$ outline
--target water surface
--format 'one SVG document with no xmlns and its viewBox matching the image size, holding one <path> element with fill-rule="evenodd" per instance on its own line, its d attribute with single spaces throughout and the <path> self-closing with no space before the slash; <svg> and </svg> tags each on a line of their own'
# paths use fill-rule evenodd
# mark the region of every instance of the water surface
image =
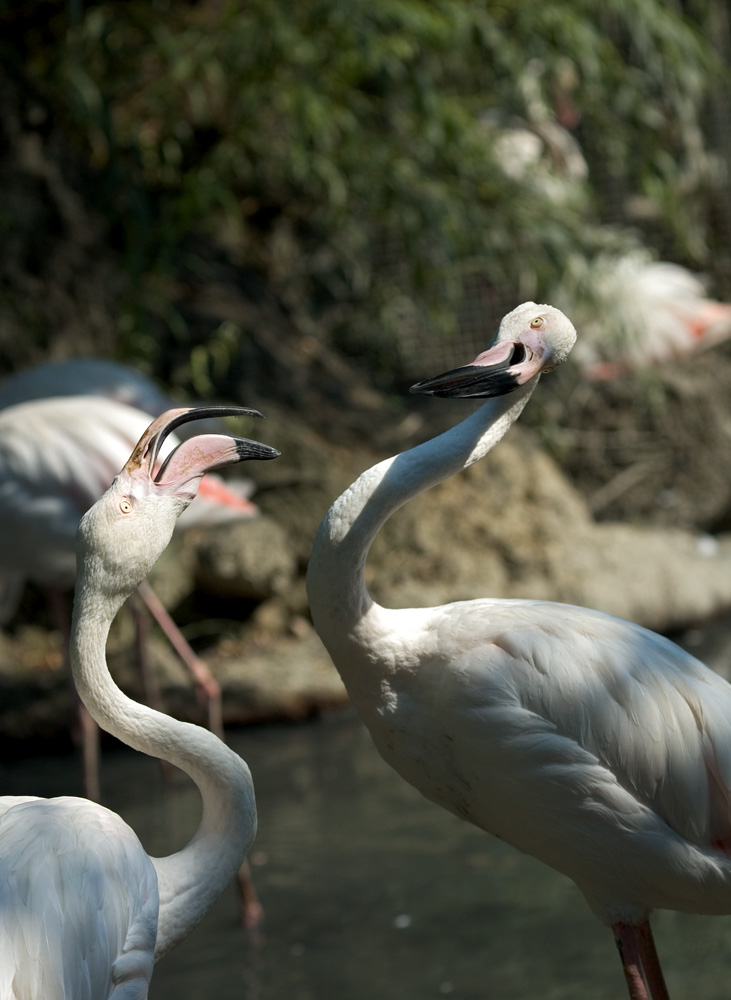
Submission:
<svg viewBox="0 0 731 1000">
<path fill-rule="evenodd" d="M 350 1000 L 419 1000 L 452 996 L 466 1000 L 551 1000 L 555 998 L 625 998 L 624 981 L 610 932 L 598 923 L 571 882 L 427 802 L 382 762 L 354 713 L 347 709 L 308 724 L 254 728 L 228 733 L 229 743 L 250 763 L 256 784 L 261 828 L 252 854 L 255 881 L 266 912 L 263 940 L 255 945 L 237 925 L 237 895 L 232 887 L 188 940 L 156 967 L 150 1000 L 317 1000 L 322 997 Z M 149 853 L 164 854 L 180 847 L 194 829 L 200 811 L 197 790 L 180 774 L 165 782 L 158 763 L 126 749 L 110 747 L 103 760 L 104 801 L 135 827 Z M 661 912 L 652 921 L 672 998 L 727 999 L 731 974 L 731 918 L 708 918 Z M 15 762 L 0 768 L 3 793 L 50 794 L 79 793 L 76 761 L 71 757 Z"/>
</svg>

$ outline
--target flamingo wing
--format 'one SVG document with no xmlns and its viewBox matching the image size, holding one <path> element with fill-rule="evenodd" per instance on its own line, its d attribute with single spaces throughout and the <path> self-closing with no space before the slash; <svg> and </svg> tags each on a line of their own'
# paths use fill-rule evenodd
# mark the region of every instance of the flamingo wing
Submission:
<svg viewBox="0 0 731 1000">
<path fill-rule="evenodd" d="M 596 612 L 555 603 L 507 602 L 504 624 L 495 631 L 494 604 L 491 610 L 493 635 L 487 668 L 478 664 L 480 656 L 469 652 L 463 659 L 463 668 L 477 691 L 482 685 L 491 702 L 521 713 L 522 735 L 543 733 L 546 743 L 560 738 L 567 753 L 570 746 L 596 763 L 639 804 L 649 808 L 679 835 L 698 846 L 731 848 L 731 685 L 670 641 L 639 626 Z"/>
<path fill-rule="evenodd" d="M 523 818 L 557 812 L 556 826 L 568 830 L 590 800 L 618 813 L 651 816 L 697 847 L 731 848 L 731 685 L 673 643 L 641 627 L 601 613 L 548 602 L 488 600 L 459 603 L 413 613 L 419 626 L 404 644 L 419 642 L 421 653 L 416 671 L 406 664 L 393 672 L 383 687 L 369 728 L 384 757 L 429 798 L 513 843 L 521 839 Z"/>
<path fill-rule="evenodd" d="M 153 380 L 127 365 L 107 359 L 97 358 L 73 358 L 62 361 L 53 361 L 15 374 L 4 380 L 0 387 L 0 409 L 29 401 L 55 397 L 94 395 L 112 399 L 156 416 L 172 406 L 170 399 Z"/>
<path fill-rule="evenodd" d="M 59 799 L 4 798 L 0 812 L 0 946 L 0 996 L 12 1000 L 41 997 L 45 1000 L 94 1000 L 105 997 L 129 1000 L 145 1000 L 153 967 L 158 909 L 157 882 L 154 867 L 134 833 L 115 813 L 85 799 Z"/>
<path fill-rule="evenodd" d="M 148 416 L 123 404 L 97 397 L 69 397 L 30 402 L 0 411 L 0 567 L 3 575 L 22 572 L 25 577 L 43 583 L 67 583 L 73 581 L 75 570 L 74 541 L 80 517 L 110 484 L 149 421 Z"/>
</svg>

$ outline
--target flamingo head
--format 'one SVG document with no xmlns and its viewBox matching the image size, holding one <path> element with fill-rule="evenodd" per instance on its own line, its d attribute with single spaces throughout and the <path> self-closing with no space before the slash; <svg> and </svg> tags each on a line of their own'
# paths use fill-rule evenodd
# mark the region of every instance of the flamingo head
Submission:
<svg viewBox="0 0 731 1000">
<path fill-rule="evenodd" d="M 124 467 L 104 494 L 82 518 L 77 539 L 77 562 L 80 569 L 93 574 L 95 587 L 127 596 L 145 577 L 168 544 L 178 518 L 195 497 L 201 480 L 206 473 L 249 459 L 272 459 L 279 455 L 278 450 L 252 440 L 220 434 L 205 434 L 190 438 L 177 445 L 161 464 L 159 460 L 161 446 L 170 433 L 182 424 L 195 419 L 229 416 L 262 416 L 258 411 L 240 407 L 197 407 L 168 410 L 153 421 L 142 436 Z"/>
<path fill-rule="evenodd" d="M 543 372 L 552 370 L 566 359 L 576 340 L 576 332 L 573 325 L 561 311 L 551 306 L 525 302 L 503 318 L 491 346 L 469 364 L 422 381 L 411 387 L 410 392 L 445 397 L 486 397 L 504 395 L 534 380 Z"/>
</svg>

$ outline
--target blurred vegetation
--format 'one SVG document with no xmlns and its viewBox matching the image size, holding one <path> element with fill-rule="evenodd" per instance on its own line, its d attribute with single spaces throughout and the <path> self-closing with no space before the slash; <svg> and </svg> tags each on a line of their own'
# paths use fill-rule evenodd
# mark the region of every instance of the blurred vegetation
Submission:
<svg viewBox="0 0 731 1000">
<path fill-rule="evenodd" d="M 723 60 L 707 40 L 725 29 L 722 0 L 574 0 L 478 2 L 474 0 L 250 0 L 246 2 L 153 0 L 68 2 L 0 3 L 0 48 L 6 73 L 42 103 L 76 159 L 77 189 L 105 218 L 104 244 L 117 255 L 124 275 L 117 316 L 116 354 L 160 369 L 161 323 L 191 357 L 187 376 L 204 385 L 237 349 L 230 323 L 202 344 L 191 341 L 179 299 L 185 275 L 206 275 L 207 259 L 218 254 L 267 289 L 298 332 L 351 355 L 364 356 L 381 372 L 398 371 L 401 331 L 416 326 L 437 337 L 455 333 L 467 283 L 478 281 L 482 301 L 498 315 L 525 297 L 541 299 L 573 274 L 579 283 L 587 262 L 600 252 L 632 246 L 642 237 L 683 262 L 728 269 L 728 219 L 719 216 L 725 172 L 724 150 L 708 148 L 708 124 L 728 93 Z M 538 162 L 523 163 L 508 140 L 523 131 L 541 137 L 544 151 Z M 586 177 L 565 161 L 576 143 L 589 167 Z"/>
</svg>

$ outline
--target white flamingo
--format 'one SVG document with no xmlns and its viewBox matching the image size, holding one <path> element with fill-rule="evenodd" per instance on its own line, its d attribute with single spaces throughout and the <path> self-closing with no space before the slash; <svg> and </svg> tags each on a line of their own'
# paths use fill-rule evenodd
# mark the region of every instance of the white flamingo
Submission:
<svg viewBox="0 0 731 1000">
<path fill-rule="evenodd" d="M 586 377 L 593 381 L 606 381 L 631 372 L 677 361 L 720 344 L 731 337 L 731 304 L 709 298 L 702 277 L 675 263 L 654 260 L 647 251 L 638 250 L 621 257 L 603 256 L 598 259 L 584 278 L 590 293 L 590 302 L 576 316 L 583 335 L 575 356 Z M 613 335 L 607 335 L 607 327 L 613 328 Z"/>
<path fill-rule="evenodd" d="M 565 360 L 576 338 L 572 323 L 554 307 L 525 303 L 503 318 L 494 346 L 469 365 L 415 386 L 413 390 L 447 396 L 494 397 L 451 431 L 367 470 L 335 501 L 317 532 L 308 569 L 308 592 L 314 624 L 341 674 L 353 702 L 384 759 L 428 798 L 572 878 L 600 919 L 613 928 L 632 1000 L 647 998 L 645 979 L 655 1000 L 668 997 L 647 918 L 654 907 L 710 914 L 731 913 L 731 686 L 668 640 L 636 625 L 599 612 L 545 601 L 482 599 L 429 608 L 391 610 L 374 603 L 364 583 L 364 565 L 373 538 L 389 516 L 411 498 L 483 457 L 503 436 L 524 408 L 541 375 Z"/>
<path fill-rule="evenodd" d="M 107 488 L 150 421 L 152 415 L 117 399 L 94 394 L 33 399 L 0 409 L 0 624 L 11 618 L 24 583 L 29 580 L 44 587 L 50 595 L 58 627 L 68 640 L 68 613 L 63 604 L 63 592 L 73 586 L 75 575 L 75 536 L 81 516 Z M 138 592 L 188 668 L 208 706 L 210 729 L 222 736 L 220 687 L 202 660 L 194 653 L 149 585 L 143 581 Z M 197 501 L 180 520 L 184 526 L 215 523 L 232 518 L 252 516 L 257 511 L 251 501 L 232 491 L 215 473 L 204 477 Z M 97 734 L 82 715 L 87 795 L 99 799 Z M 50 385 L 43 368 L 9 379 L 0 389 L 21 397 L 35 388 L 41 391 Z M 60 368 L 88 379 L 87 386 L 99 384 L 98 362 L 91 366 L 71 363 L 47 366 L 51 373 Z M 107 363 L 112 371 L 131 372 L 126 367 Z M 145 398 L 153 410 L 154 398 L 149 391 Z M 143 387 L 151 384 L 137 376 Z M 58 385 L 69 386 L 68 377 Z"/>
<path fill-rule="evenodd" d="M 71 640 L 71 659 L 77 689 L 96 722 L 130 746 L 175 764 L 195 781 L 203 798 L 203 815 L 197 831 L 185 848 L 165 858 L 149 858 L 131 828 L 116 814 L 83 798 L 0 797 L 0 996 L 5 1000 L 143 1000 L 147 995 L 154 962 L 175 947 L 201 919 L 238 870 L 256 834 L 254 787 L 247 764 L 208 730 L 176 720 L 127 698 L 114 684 L 106 666 L 105 647 L 109 628 L 123 602 L 149 571 L 170 540 L 177 518 L 191 501 L 205 472 L 248 459 L 270 459 L 279 453 L 256 442 L 219 435 L 201 435 L 181 444 L 157 471 L 157 457 L 163 440 L 175 426 L 206 412 L 182 408 L 165 413 L 151 424 L 113 484 L 82 519 L 78 541 L 78 571 Z M 229 413 L 256 414 L 242 408 L 227 408 Z"/>
<path fill-rule="evenodd" d="M 0 388 L 0 403 L 12 399 L 12 405 L 0 410 L 0 624 L 10 617 L 26 579 L 45 587 L 67 650 L 69 621 L 64 592 L 73 586 L 76 573 L 75 538 L 81 517 L 107 488 L 150 423 L 150 415 L 120 399 L 133 399 L 156 410 L 164 398 L 150 381 L 125 366 L 110 362 L 81 359 L 37 368 L 8 379 Z M 195 654 L 146 579 L 136 590 L 187 667 L 208 709 L 208 727 L 223 740 L 221 689 L 203 660 Z M 209 471 L 198 486 L 196 502 L 183 512 L 175 527 L 222 522 L 229 518 L 250 517 L 257 510 L 248 499 L 230 491 L 222 478 Z M 79 710 L 85 795 L 99 802 L 101 796 L 99 773 L 99 735 L 97 726 L 80 703 Z M 263 916 L 246 864 L 241 872 L 242 923 L 253 928 Z M 148 702 L 162 707 L 139 643 L 140 662 Z M 82 384 L 106 393 L 43 398 L 43 392 L 53 386 L 78 392 Z M 177 442 L 172 434 L 166 438 L 158 458 Z M 205 414 L 222 412 L 216 407 L 197 412 L 211 423 Z M 36 392 L 40 395 L 25 402 L 15 402 Z"/>
<path fill-rule="evenodd" d="M 5 408 L 33 400 L 63 396 L 95 395 L 115 400 L 157 416 L 172 406 L 169 396 L 150 378 L 126 364 L 105 358 L 76 357 L 63 360 L 51 361 L 8 375 L 0 384 L 0 408 Z"/>
</svg>

